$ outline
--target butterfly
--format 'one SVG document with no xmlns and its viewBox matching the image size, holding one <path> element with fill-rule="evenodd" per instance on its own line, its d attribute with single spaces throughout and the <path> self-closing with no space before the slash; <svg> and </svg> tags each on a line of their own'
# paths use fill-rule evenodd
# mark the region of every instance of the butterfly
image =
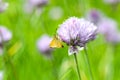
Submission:
<svg viewBox="0 0 120 80">
<path fill-rule="evenodd" d="M 50 43 L 49 46 L 52 48 L 62 48 L 63 47 L 62 42 L 59 38 L 58 36 L 54 36 L 54 37 Z"/>
</svg>

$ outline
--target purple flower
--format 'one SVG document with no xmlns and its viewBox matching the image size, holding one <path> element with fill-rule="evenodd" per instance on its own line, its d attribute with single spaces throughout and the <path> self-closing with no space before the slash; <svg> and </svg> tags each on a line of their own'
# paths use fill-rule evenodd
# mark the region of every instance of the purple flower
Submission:
<svg viewBox="0 0 120 80">
<path fill-rule="evenodd" d="M 104 18 L 98 25 L 99 29 L 99 33 L 103 34 L 107 41 L 107 42 L 114 43 L 120 42 L 120 32 L 118 32 L 117 27 L 118 26 L 116 22 L 113 20 L 108 18 Z"/>
<path fill-rule="evenodd" d="M 3 2 L 0 0 L 0 13 L 5 11 L 8 7 L 8 3 Z"/>
<path fill-rule="evenodd" d="M 47 4 L 48 2 L 48 0 L 29 0 L 29 3 L 34 6 L 39 7 L 41 7 Z"/>
<path fill-rule="evenodd" d="M 51 39 L 48 35 L 44 35 L 42 36 L 41 36 L 39 40 L 37 42 L 37 47 L 41 53 L 42 53 L 47 56 L 50 56 L 51 54 L 52 49 L 49 47 L 50 41 L 51 43 L 52 37 Z"/>
<path fill-rule="evenodd" d="M 48 4 L 48 0 L 28 0 L 25 4 L 23 9 L 26 13 L 30 14 L 31 13 L 35 10 L 36 14 L 39 15 L 40 15 L 42 11 L 42 7 Z"/>
<path fill-rule="evenodd" d="M 103 16 L 103 14 L 99 11 L 95 9 L 93 9 L 89 11 L 88 12 L 86 16 L 87 19 L 97 25 L 101 20 Z"/>
<path fill-rule="evenodd" d="M 12 33 L 6 28 L 2 26 L 0 26 L 0 44 L 2 44 L 2 41 L 6 42 L 10 40 L 12 37 Z"/>
<path fill-rule="evenodd" d="M 66 43 L 66 44 L 70 46 L 69 51 L 69 55 L 70 55 L 78 51 L 78 47 L 84 47 L 86 43 L 94 39 L 95 39 L 95 38 L 97 31 L 97 27 L 92 23 L 82 18 L 80 19 L 75 17 L 71 17 L 68 19 L 60 25 L 57 31 L 57 33 L 61 40 Z"/>
</svg>

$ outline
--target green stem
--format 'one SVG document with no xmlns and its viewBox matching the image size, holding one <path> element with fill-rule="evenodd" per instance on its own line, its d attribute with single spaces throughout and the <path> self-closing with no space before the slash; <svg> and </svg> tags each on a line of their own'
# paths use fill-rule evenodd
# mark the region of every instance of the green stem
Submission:
<svg viewBox="0 0 120 80">
<path fill-rule="evenodd" d="M 81 80 L 80 72 L 77 59 L 76 53 L 74 53 L 74 55 L 76 66 L 79 78 L 79 80 Z"/>
<path fill-rule="evenodd" d="M 84 49 L 84 50 L 87 63 L 90 75 L 90 80 L 93 80 L 93 77 L 91 68 L 88 55 L 86 48 L 85 46 Z"/>
</svg>

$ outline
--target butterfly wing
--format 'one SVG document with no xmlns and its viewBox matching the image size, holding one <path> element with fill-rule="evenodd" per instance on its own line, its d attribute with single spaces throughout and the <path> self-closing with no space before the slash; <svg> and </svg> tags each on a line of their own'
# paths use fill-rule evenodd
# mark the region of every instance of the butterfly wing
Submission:
<svg viewBox="0 0 120 80">
<path fill-rule="evenodd" d="M 63 47 L 62 42 L 61 40 L 60 40 L 55 36 L 52 41 L 51 41 L 49 46 L 52 48 L 59 48 Z"/>
</svg>

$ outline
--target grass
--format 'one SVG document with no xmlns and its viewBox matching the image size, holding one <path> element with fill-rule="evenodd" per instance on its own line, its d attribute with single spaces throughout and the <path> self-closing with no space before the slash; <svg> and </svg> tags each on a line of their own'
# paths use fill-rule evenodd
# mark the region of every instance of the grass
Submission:
<svg viewBox="0 0 120 80">
<path fill-rule="evenodd" d="M 39 37 L 43 34 L 47 34 L 51 36 L 55 36 L 54 35 L 59 24 L 60 24 L 66 19 L 71 16 L 83 17 L 82 16 L 82 12 L 80 7 L 80 3 L 78 3 L 78 0 L 66 0 L 66 3 L 64 3 L 64 0 L 51 0 L 49 4 L 42 9 L 44 10 L 41 15 L 37 15 L 34 13 L 30 14 L 26 14 L 23 10 L 23 6 L 25 2 L 24 0 L 5 0 L 10 4 L 8 8 L 4 13 L 0 13 L 0 25 L 2 25 L 10 29 L 13 34 L 13 36 L 12 40 L 7 43 L 6 46 L 6 51 L 8 51 L 11 47 L 17 43 L 21 44 L 21 45 L 14 55 L 15 56 L 10 56 L 6 53 L 3 54 L 7 56 L 7 60 L 2 59 L 5 56 L 0 56 L 0 70 L 5 72 L 4 73 L 4 80 L 77 80 L 78 78 L 75 65 L 74 62 L 73 56 L 68 56 L 67 47 L 67 46 L 63 47 L 65 48 L 55 49 L 52 54 L 54 58 L 52 62 L 51 60 L 46 58 L 42 55 L 40 53 L 37 49 L 36 46 L 36 42 Z M 120 68 L 120 61 L 119 63 L 120 53 L 119 55 L 120 49 L 120 45 L 112 46 L 106 43 L 101 35 L 99 35 L 96 40 L 95 40 L 87 45 L 88 57 L 90 58 L 90 62 L 94 78 L 94 80 L 115 80 L 119 80 L 120 71 L 119 66 Z M 118 22 L 118 26 L 119 24 L 120 18 L 119 14 L 120 10 L 120 4 L 117 9 L 117 10 L 113 12 L 112 7 L 103 3 L 102 0 L 86 0 L 86 4 L 88 4 L 88 9 L 95 8 L 96 8 L 102 11 L 105 15 L 114 19 Z M 78 55 L 78 59 L 81 76 L 82 76 L 82 80 L 90 80 L 90 76 L 85 62 L 84 53 L 82 50 Z M 52 7 L 57 7 L 55 6 L 60 6 L 63 10 L 64 11 L 64 15 L 58 20 L 52 20 L 49 16 L 49 12 Z M 111 58 L 111 53 L 114 60 L 112 61 L 108 59 Z M 18 49 L 17 48 L 16 46 L 14 50 Z M 111 65 L 113 65 L 112 69 Z M 109 79 L 109 77 L 113 77 L 111 78 Z M 108 69 L 107 71 L 105 70 Z M 113 72 L 111 71 L 114 70 Z"/>
</svg>

